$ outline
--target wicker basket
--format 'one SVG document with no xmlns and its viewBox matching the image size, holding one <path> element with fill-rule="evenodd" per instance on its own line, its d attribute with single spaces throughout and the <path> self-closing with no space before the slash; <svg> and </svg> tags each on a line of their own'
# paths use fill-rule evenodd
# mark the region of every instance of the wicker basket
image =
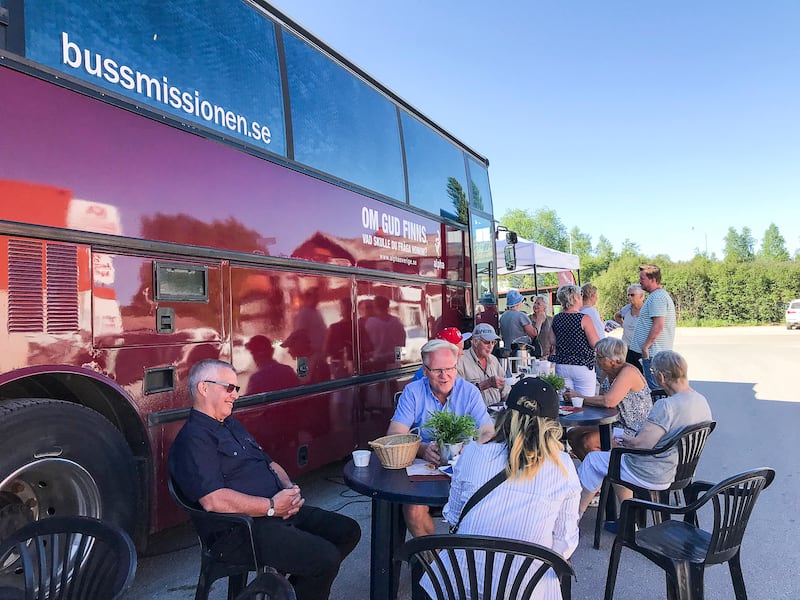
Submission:
<svg viewBox="0 0 800 600">
<path fill-rule="evenodd" d="M 400 469 L 408 467 L 413 463 L 419 448 L 421 442 L 421 438 L 418 434 L 410 433 L 384 436 L 368 443 L 375 451 L 384 467 L 388 469 Z"/>
</svg>

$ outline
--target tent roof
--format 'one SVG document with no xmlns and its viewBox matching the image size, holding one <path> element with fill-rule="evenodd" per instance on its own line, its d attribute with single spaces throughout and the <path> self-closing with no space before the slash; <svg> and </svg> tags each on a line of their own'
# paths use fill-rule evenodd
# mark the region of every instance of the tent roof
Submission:
<svg viewBox="0 0 800 600">
<path fill-rule="evenodd" d="M 502 275 L 516 274 L 523 275 L 527 274 L 540 273 L 555 272 L 580 269 L 580 256 L 551 249 L 520 237 L 515 245 L 517 266 L 515 270 L 510 272 L 505 269 L 504 252 L 506 241 L 501 239 L 496 242 L 496 247 L 498 259 L 497 274 Z"/>
</svg>

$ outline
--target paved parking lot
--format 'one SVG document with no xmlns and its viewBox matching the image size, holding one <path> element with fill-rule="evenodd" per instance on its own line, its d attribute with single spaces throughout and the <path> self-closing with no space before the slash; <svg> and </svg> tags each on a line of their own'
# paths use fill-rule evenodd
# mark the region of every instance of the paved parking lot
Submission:
<svg viewBox="0 0 800 600">
<path fill-rule="evenodd" d="M 750 468 L 769 465 L 777 470 L 776 482 L 762 494 L 754 512 L 741 553 L 744 575 L 750 600 L 800 599 L 800 579 L 796 572 L 800 520 L 792 512 L 800 496 L 800 468 L 796 459 L 800 400 L 800 331 L 788 331 L 782 327 L 755 328 L 679 329 L 675 348 L 689 360 L 691 384 L 708 398 L 718 425 L 707 445 L 698 469 L 698 478 L 715 481 Z M 356 518 L 362 526 L 362 542 L 344 564 L 332 592 L 332 600 L 368 600 L 370 501 L 350 491 L 341 480 L 342 464 L 333 464 L 299 480 L 309 502 Z M 198 550 L 191 530 L 187 525 L 159 535 L 152 545 L 149 556 L 141 557 L 134 587 L 128 597 L 133 600 L 173 600 L 193 598 L 199 563 Z M 581 542 L 573 558 L 577 576 L 572 588 L 575 600 L 602 598 L 612 536 L 604 531 L 601 551 L 591 547 L 594 510 L 590 508 L 581 524 Z M 665 598 L 663 573 L 632 552 L 624 552 L 615 597 L 620 599 Z M 734 596 L 727 567 L 716 566 L 708 570 L 706 577 L 706 599 L 726 600 Z M 212 600 L 225 599 L 225 585 L 220 582 L 212 590 Z M 405 572 L 401 582 L 401 597 L 408 598 L 408 578 Z"/>
</svg>

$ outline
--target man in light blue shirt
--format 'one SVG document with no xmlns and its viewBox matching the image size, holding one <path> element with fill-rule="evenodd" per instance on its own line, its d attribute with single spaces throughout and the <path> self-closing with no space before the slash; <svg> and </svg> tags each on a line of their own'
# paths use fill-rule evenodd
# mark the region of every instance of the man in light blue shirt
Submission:
<svg viewBox="0 0 800 600">
<path fill-rule="evenodd" d="M 673 349 L 676 324 L 676 313 L 674 303 L 670 296 L 661 286 L 661 271 L 656 265 L 646 264 L 640 266 L 639 276 L 641 287 L 649 294 L 642 307 L 634 331 L 628 354 L 628 361 L 642 371 L 651 390 L 660 388 L 651 371 L 651 359 L 660 351 Z"/>
<path fill-rule="evenodd" d="M 431 412 L 446 410 L 462 415 L 471 414 L 479 430 L 479 442 L 484 442 L 494 436 L 494 426 L 478 388 L 457 376 L 458 347 L 444 340 L 431 340 L 421 349 L 423 365 L 426 377 L 408 384 L 401 395 L 387 431 L 387 435 L 408 433 L 413 427 L 421 427 Z M 413 536 L 431 535 L 436 530 L 427 506 L 403 505 L 404 515 L 407 526 Z M 439 446 L 432 440 L 430 430 L 422 429 L 420 433 L 422 440 L 417 456 L 438 465 L 440 460 Z"/>
</svg>

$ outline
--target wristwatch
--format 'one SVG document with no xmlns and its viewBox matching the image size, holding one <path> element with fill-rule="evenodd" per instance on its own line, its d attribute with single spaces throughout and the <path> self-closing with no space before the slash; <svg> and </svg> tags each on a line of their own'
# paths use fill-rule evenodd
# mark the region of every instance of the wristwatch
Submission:
<svg viewBox="0 0 800 600">
<path fill-rule="evenodd" d="M 270 508 L 268 510 L 266 514 L 267 517 L 273 517 L 275 514 L 274 502 L 272 497 L 271 497 L 269 498 L 268 499 L 270 504 Z"/>
</svg>

